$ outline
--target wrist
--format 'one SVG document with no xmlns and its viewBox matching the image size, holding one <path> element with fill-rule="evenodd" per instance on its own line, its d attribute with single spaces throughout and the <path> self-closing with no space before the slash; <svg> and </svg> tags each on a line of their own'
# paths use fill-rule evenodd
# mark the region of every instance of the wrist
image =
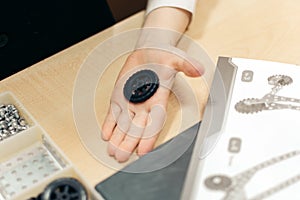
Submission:
<svg viewBox="0 0 300 200">
<path fill-rule="evenodd" d="M 189 11 L 178 8 L 172 7 L 161 7 L 159 8 L 154 10 L 147 15 L 143 26 L 145 28 L 160 28 L 169 29 L 174 31 L 183 33 L 186 29 L 190 22 L 192 14 Z"/>
<path fill-rule="evenodd" d="M 150 47 L 171 46 L 176 46 L 178 42 L 182 35 L 182 33 L 171 30 L 159 28 L 142 28 L 136 46 L 136 48 Z"/>
<path fill-rule="evenodd" d="M 184 33 L 190 21 L 191 13 L 185 10 L 173 7 L 162 7 L 157 9 L 156 9 L 149 13 L 146 17 L 143 28 L 140 35 L 138 40 L 137 47 L 153 45 L 167 45 L 176 46 L 183 33 Z"/>
</svg>

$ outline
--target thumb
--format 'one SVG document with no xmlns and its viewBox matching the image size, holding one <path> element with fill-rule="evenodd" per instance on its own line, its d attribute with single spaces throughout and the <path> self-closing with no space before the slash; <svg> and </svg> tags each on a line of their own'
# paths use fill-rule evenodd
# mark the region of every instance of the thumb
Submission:
<svg viewBox="0 0 300 200">
<path fill-rule="evenodd" d="M 205 71 L 205 69 L 203 65 L 195 59 L 187 54 L 187 53 L 178 48 L 171 46 L 168 47 L 169 52 L 174 53 L 172 54 L 177 55 L 176 70 L 180 72 L 182 72 L 186 75 L 192 77 L 198 77 L 203 75 Z"/>
<path fill-rule="evenodd" d="M 182 60 L 182 61 L 178 63 L 177 69 L 182 72 L 186 75 L 190 77 L 198 77 L 203 75 L 205 71 L 205 69 L 203 65 L 193 58 L 189 56 L 185 56 Z"/>
</svg>

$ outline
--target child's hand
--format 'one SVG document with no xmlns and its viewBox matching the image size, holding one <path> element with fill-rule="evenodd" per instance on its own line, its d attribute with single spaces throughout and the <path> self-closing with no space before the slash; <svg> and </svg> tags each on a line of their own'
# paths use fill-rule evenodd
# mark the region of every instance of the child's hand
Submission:
<svg viewBox="0 0 300 200">
<path fill-rule="evenodd" d="M 102 128 L 102 138 L 109 142 L 108 152 L 110 156 L 114 156 L 117 161 L 122 162 L 126 162 L 136 148 L 138 155 L 142 155 L 152 150 L 160 132 L 163 127 L 166 120 L 166 109 L 168 100 L 176 73 L 183 72 L 188 76 L 195 77 L 201 76 L 204 72 L 203 66 L 191 58 L 186 55 L 186 53 L 170 45 L 165 51 L 158 48 L 151 48 L 139 49 L 133 52 L 127 59 L 117 79 L 111 99 L 111 104 Z M 135 73 L 146 68 L 156 73 L 159 79 L 159 86 L 156 92 L 150 98 L 143 102 L 139 103 L 133 103 L 127 100 L 123 93 L 123 88 L 127 80 Z"/>
</svg>

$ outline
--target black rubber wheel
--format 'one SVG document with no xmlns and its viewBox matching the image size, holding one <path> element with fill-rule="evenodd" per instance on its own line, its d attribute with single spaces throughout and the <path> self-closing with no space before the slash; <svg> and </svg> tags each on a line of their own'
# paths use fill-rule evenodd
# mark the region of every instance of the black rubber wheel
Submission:
<svg viewBox="0 0 300 200">
<path fill-rule="evenodd" d="M 126 82 L 124 86 L 123 91 L 125 98 L 129 101 L 133 103 L 140 103 L 145 101 L 152 97 L 157 90 L 159 86 L 159 79 L 156 73 L 150 70 L 142 70 L 133 74 Z"/>
<path fill-rule="evenodd" d="M 83 185 L 77 180 L 73 178 L 60 178 L 50 183 L 45 189 L 41 196 L 42 198 L 40 199 L 45 200 L 88 200 L 88 197 L 87 192 Z"/>
</svg>

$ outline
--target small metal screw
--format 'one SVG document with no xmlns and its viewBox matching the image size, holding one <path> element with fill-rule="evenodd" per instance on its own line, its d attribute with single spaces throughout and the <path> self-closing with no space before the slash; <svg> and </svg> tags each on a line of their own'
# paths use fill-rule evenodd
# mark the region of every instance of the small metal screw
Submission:
<svg viewBox="0 0 300 200">
<path fill-rule="evenodd" d="M 2 140 L 8 137 L 16 134 L 21 131 L 25 130 L 29 127 L 27 123 L 23 117 L 22 119 L 17 108 L 12 104 L 4 105 L 6 104 L 1 104 L 0 107 L 0 140 Z"/>
</svg>

